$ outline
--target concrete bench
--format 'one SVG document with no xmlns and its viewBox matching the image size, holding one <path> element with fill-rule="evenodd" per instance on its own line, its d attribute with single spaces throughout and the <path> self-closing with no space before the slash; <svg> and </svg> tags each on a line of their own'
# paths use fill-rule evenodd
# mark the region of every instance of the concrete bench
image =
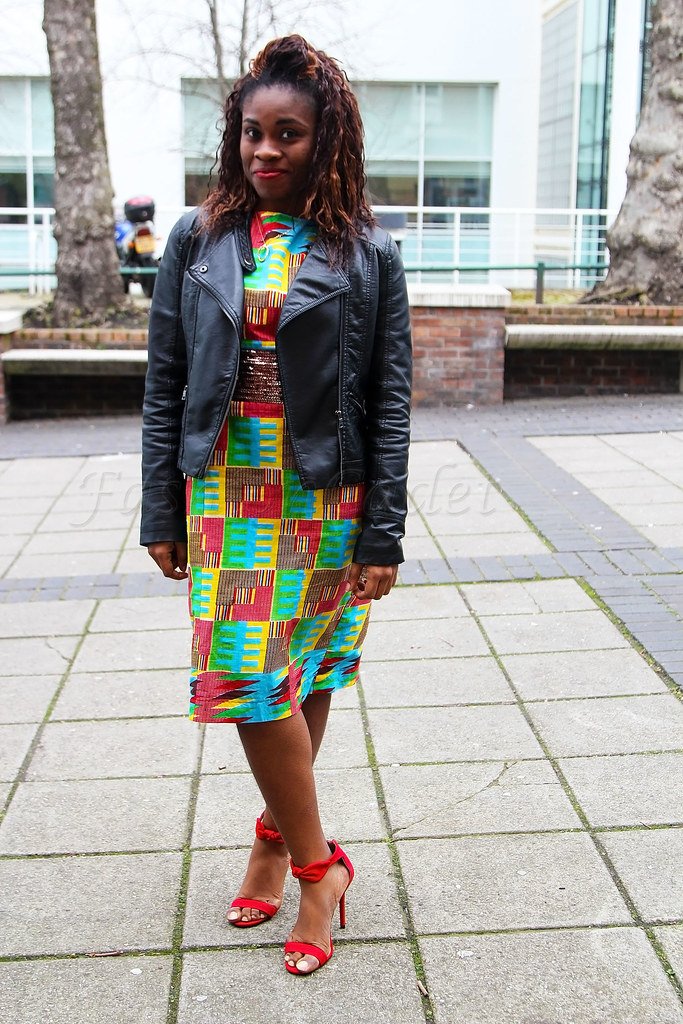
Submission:
<svg viewBox="0 0 683 1024">
<path fill-rule="evenodd" d="M 26 375 L 47 376 L 67 375 L 72 376 L 139 376 L 145 374 L 147 365 L 147 351 L 142 349 L 28 349 L 15 348 L 5 351 L 0 357 L 4 376 Z"/>
<path fill-rule="evenodd" d="M 21 329 L 23 319 L 23 315 L 21 311 L 13 310 L 0 310 L 0 334 L 9 334 Z"/>
<path fill-rule="evenodd" d="M 665 326 L 578 325 L 536 324 L 507 324 L 505 332 L 505 344 L 507 348 L 524 349 L 581 349 L 594 350 L 611 349 L 676 350 L 683 351 L 683 327 Z"/>
</svg>

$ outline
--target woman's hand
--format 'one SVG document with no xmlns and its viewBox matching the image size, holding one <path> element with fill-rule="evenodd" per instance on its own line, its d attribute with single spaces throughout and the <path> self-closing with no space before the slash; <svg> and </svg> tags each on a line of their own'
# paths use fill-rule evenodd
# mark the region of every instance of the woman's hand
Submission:
<svg viewBox="0 0 683 1024">
<path fill-rule="evenodd" d="M 158 542 L 147 546 L 148 553 L 160 568 L 164 576 L 178 580 L 186 579 L 188 575 L 187 568 L 187 543 L 179 541 L 170 541 L 166 542 Z"/>
<path fill-rule="evenodd" d="M 398 565 L 389 566 L 379 565 L 365 565 L 356 562 L 352 562 L 347 583 L 347 590 L 351 591 L 355 600 L 362 602 L 380 598 L 388 594 L 396 581 Z"/>
</svg>

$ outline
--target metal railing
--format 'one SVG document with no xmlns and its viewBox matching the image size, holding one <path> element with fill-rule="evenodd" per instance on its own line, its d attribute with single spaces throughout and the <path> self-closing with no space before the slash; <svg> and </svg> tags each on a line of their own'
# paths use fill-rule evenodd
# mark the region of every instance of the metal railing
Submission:
<svg viewBox="0 0 683 1024">
<path fill-rule="evenodd" d="M 494 271 L 526 271 L 533 272 L 535 276 L 534 292 L 536 304 L 543 304 L 545 300 L 546 276 L 547 272 L 560 273 L 580 271 L 591 275 L 594 281 L 600 280 L 600 275 L 608 270 L 608 264 L 578 264 L 562 266 L 550 266 L 539 260 L 536 264 L 526 265 L 509 264 L 505 265 L 455 265 L 405 264 L 406 273 L 412 272 L 433 274 L 454 273 L 486 273 Z M 157 275 L 158 267 L 135 268 L 121 268 L 120 273 L 125 276 L 142 275 Z M 27 276 L 24 268 L 0 268 L 0 278 Z M 35 276 L 54 276 L 54 268 L 32 271 Z"/>
<path fill-rule="evenodd" d="M 416 281 L 443 280 L 446 274 L 456 284 L 464 272 L 469 280 L 488 281 L 515 288 L 535 287 L 540 263 L 545 265 L 544 276 L 548 287 L 585 289 L 596 283 L 595 270 L 609 262 L 605 236 L 613 216 L 608 210 L 487 208 L 457 207 L 376 206 L 375 213 L 400 244 L 409 275 Z M 14 287 L 23 287 L 33 294 L 50 291 L 54 285 L 54 266 L 56 247 L 52 233 L 53 209 L 28 209 L 0 207 L 0 280 L 3 267 L 23 270 L 23 275 L 14 275 Z M 188 208 L 158 209 L 155 223 L 161 237 L 165 239 L 176 220 Z"/>
</svg>

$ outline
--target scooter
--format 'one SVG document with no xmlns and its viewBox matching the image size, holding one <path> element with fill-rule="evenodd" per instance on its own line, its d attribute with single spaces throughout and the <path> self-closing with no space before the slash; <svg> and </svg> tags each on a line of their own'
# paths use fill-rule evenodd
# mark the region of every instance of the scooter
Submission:
<svg viewBox="0 0 683 1024">
<path fill-rule="evenodd" d="M 124 202 L 124 219 L 116 218 L 115 225 L 115 239 L 121 267 L 132 268 L 150 268 L 159 266 L 159 259 L 155 257 L 156 241 L 154 229 L 155 202 L 150 196 L 136 196 Z M 145 296 L 151 299 L 156 279 L 156 274 L 122 274 L 124 291 L 128 293 L 131 280 L 140 283 Z"/>
</svg>

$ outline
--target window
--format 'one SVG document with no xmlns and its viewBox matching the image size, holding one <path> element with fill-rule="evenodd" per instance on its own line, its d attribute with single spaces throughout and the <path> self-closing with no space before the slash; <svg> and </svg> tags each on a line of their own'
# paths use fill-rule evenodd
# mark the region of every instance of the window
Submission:
<svg viewBox="0 0 683 1024">
<path fill-rule="evenodd" d="M 51 207 L 54 201 L 54 142 L 52 106 L 48 79 L 0 78 L 0 207 Z"/>
<path fill-rule="evenodd" d="M 574 94 L 576 75 L 576 57 L 579 27 L 579 5 L 575 1 L 544 20 L 542 31 L 541 79 L 540 84 L 537 202 L 541 208 L 564 208 L 573 206 L 574 152 Z"/>
<path fill-rule="evenodd" d="M 493 112 L 493 86 L 471 85 L 407 83 L 359 83 L 354 87 L 358 97 L 365 128 L 368 183 L 372 202 L 378 205 L 485 206 L 489 205 Z"/>
<path fill-rule="evenodd" d="M 578 208 L 603 208 L 606 203 L 612 87 L 613 38 L 614 32 L 614 0 L 585 0 L 581 71 L 576 204 Z"/>
<path fill-rule="evenodd" d="M 183 147 L 185 167 L 185 203 L 189 206 L 199 206 L 206 197 L 211 170 L 214 164 L 222 133 L 220 125 L 222 114 L 222 98 L 219 82 L 207 79 L 182 79 L 183 126 Z"/>
</svg>

